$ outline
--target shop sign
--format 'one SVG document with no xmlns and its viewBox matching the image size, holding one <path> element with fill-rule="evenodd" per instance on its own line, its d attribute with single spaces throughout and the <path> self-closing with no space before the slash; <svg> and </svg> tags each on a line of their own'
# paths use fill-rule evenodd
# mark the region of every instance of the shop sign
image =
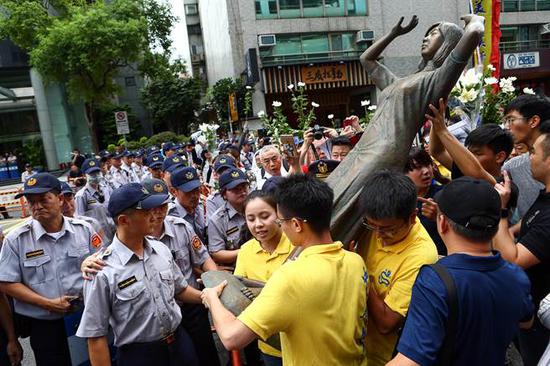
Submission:
<svg viewBox="0 0 550 366">
<path fill-rule="evenodd" d="M 347 77 L 348 78 L 346 65 L 341 64 L 339 65 L 323 65 L 303 67 L 301 68 L 301 72 L 302 80 L 307 84 L 325 83 L 347 81 Z"/>
<path fill-rule="evenodd" d="M 504 63 L 504 69 L 509 70 L 529 68 L 535 68 L 540 66 L 540 59 L 539 52 L 524 52 L 522 53 L 508 53 L 503 55 Z"/>
</svg>

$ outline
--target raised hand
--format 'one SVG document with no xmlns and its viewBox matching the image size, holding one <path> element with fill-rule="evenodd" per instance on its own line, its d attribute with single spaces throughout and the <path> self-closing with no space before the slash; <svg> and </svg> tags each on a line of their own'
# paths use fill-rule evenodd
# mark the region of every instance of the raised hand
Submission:
<svg viewBox="0 0 550 366">
<path fill-rule="evenodd" d="M 406 34 L 413 30 L 418 24 L 418 16 L 414 15 L 408 25 L 407 25 L 403 27 L 402 25 L 405 17 L 401 17 L 397 24 L 392 28 L 392 34 L 396 36 L 398 36 Z"/>
</svg>

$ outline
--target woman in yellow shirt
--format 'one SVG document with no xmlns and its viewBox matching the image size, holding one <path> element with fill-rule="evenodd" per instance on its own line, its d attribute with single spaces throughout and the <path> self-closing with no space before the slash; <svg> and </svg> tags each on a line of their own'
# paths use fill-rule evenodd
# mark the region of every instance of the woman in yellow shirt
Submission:
<svg viewBox="0 0 550 366">
<path fill-rule="evenodd" d="M 254 280 L 266 282 L 271 276 L 285 261 L 290 254 L 293 248 L 291 243 L 277 223 L 276 202 L 270 194 L 263 191 L 253 191 L 247 198 L 244 204 L 247 226 L 254 238 L 242 245 L 238 255 L 234 274 Z M 281 352 L 259 340 L 258 344 L 265 366 L 282 366 Z"/>
</svg>

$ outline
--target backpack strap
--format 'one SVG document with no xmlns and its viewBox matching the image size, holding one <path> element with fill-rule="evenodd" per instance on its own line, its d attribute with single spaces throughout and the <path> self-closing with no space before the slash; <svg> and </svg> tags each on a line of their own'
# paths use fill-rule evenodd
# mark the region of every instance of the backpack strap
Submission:
<svg viewBox="0 0 550 366">
<path fill-rule="evenodd" d="M 458 328 L 458 298 L 455 283 L 452 277 L 446 268 L 440 264 L 436 263 L 429 265 L 438 275 L 444 283 L 446 290 L 446 301 L 448 308 L 448 317 L 446 323 L 446 328 L 444 341 L 441 348 L 440 348 L 438 360 L 439 360 L 438 365 L 443 366 L 449 366 L 452 364 L 454 347 L 456 340 L 456 335 Z"/>
</svg>

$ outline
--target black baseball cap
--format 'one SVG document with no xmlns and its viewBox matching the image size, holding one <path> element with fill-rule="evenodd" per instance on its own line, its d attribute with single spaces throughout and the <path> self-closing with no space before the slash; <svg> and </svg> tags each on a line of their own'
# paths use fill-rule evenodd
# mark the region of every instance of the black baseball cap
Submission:
<svg viewBox="0 0 550 366">
<path fill-rule="evenodd" d="M 240 170 L 235 168 L 231 168 L 223 173 L 219 178 L 220 190 L 229 190 L 234 188 L 243 183 L 249 183 L 246 174 Z"/>
<path fill-rule="evenodd" d="M 175 144 L 172 142 L 169 141 L 162 144 L 162 149 L 163 151 L 174 150 L 176 149 Z"/>
<path fill-rule="evenodd" d="M 452 181 L 433 197 L 439 206 L 439 210 L 452 221 L 471 230 L 482 231 L 497 229 L 500 221 L 501 205 L 501 200 L 497 191 L 487 181 L 466 177 L 462 177 Z"/>
<path fill-rule="evenodd" d="M 225 168 L 236 168 L 236 162 L 234 158 L 232 156 L 223 154 L 217 157 L 215 162 L 214 165 L 214 171 L 219 172 L 220 169 Z"/>
<path fill-rule="evenodd" d="M 100 164 L 98 160 L 89 158 L 84 161 L 81 169 L 84 174 L 91 174 L 91 173 L 100 171 Z"/>
<path fill-rule="evenodd" d="M 148 156 L 145 162 L 145 165 L 151 169 L 160 168 L 163 166 L 163 160 L 162 156 L 158 153 Z"/>
<path fill-rule="evenodd" d="M 335 160 L 322 159 L 312 162 L 308 167 L 308 173 L 311 174 L 320 179 L 326 179 L 338 166 L 340 162 Z"/>
<path fill-rule="evenodd" d="M 165 182 L 162 180 L 154 178 L 148 178 L 143 180 L 141 184 L 142 184 L 145 189 L 151 193 L 151 194 L 156 195 L 162 194 L 167 195 L 169 194 L 168 188 Z"/>
<path fill-rule="evenodd" d="M 61 186 L 61 190 L 60 193 L 65 194 L 74 194 L 73 190 L 67 182 L 60 182 Z"/>
<path fill-rule="evenodd" d="M 49 173 L 36 173 L 27 179 L 24 184 L 22 192 L 18 193 L 15 197 L 17 199 L 23 196 L 33 194 L 41 194 L 49 192 L 55 190 L 61 193 L 61 186 L 60 182 L 56 177 Z"/>
<path fill-rule="evenodd" d="M 181 167 L 172 171 L 170 178 L 172 186 L 179 190 L 187 193 L 194 190 L 199 187 L 200 187 L 201 183 L 196 169 L 191 167 Z"/>
<path fill-rule="evenodd" d="M 108 208 L 109 214 L 113 217 L 115 217 L 122 212 L 130 208 L 146 210 L 161 206 L 169 200 L 168 194 L 152 194 L 144 187 L 138 183 L 129 183 L 118 188 L 113 191 L 109 200 Z"/>
<path fill-rule="evenodd" d="M 169 157 L 164 160 L 162 168 L 163 171 L 167 171 L 171 173 L 176 169 L 177 169 L 185 165 L 186 165 L 187 160 L 181 156 L 177 155 L 176 155 Z"/>
</svg>

